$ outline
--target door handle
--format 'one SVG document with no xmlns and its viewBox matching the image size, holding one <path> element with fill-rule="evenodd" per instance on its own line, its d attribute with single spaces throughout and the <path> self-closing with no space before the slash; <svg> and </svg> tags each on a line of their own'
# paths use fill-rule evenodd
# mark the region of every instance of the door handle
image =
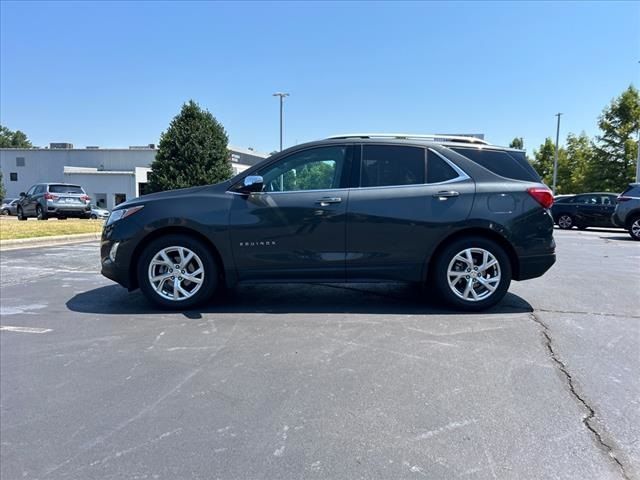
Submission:
<svg viewBox="0 0 640 480">
<path fill-rule="evenodd" d="M 317 204 L 320 204 L 320 206 L 327 206 L 331 204 L 334 204 L 341 203 L 342 199 L 339 197 L 325 197 L 316 201 Z"/>
<path fill-rule="evenodd" d="M 433 197 L 437 198 L 442 201 L 449 199 L 447 198 L 457 197 L 460 195 L 458 191 L 439 191 L 438 193 L 433 195 Z"/>
</svg>

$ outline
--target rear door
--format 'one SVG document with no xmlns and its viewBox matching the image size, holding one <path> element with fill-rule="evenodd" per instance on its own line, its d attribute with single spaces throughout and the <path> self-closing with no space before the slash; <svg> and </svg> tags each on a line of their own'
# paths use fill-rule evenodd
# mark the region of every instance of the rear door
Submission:
<svg viewBox="0 0 640 480">
<path fill-rule="evenodd" d="M 448 229 L 468 218 L 472 205 L 476 185 L 465 173 L 438 153 L 425 147 L 368 143 L 358 147 L 352 181 L 355 187 L 350 190 L 346 231 L 346 251 L 347 279 L 351 281 L 378 279 L 421 281 L 426 254 Z"/>
</svg>

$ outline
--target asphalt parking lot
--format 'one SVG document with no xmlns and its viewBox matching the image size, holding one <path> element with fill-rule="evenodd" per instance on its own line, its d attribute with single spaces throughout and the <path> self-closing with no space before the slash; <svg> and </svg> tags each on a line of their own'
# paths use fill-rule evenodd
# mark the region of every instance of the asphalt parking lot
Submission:
<svg viewBox="0 0 640 480">
<path fill-rule="evenodd" d="M 541 279 L 513 284 L 505 300 L 493 310 L 476 315 L 451 312 L 423 299 L 425 292 L 415 287 L 388 285 L 244 286 L 202 311 L 167 313 L 152 309 L 138 292 L 128 293 L 100 275 L 97 243 L 1 252 L 0 257 L 1 304 L 0 361 L 0 478 L 5 479 L 267 479 L 290 478 L 347 479 L 464 478 L 513 479 L 564 478 L 597 479 L 639 478 L 640 466 L 640 245 L 621 230 L 556 231 L 559 262 Z"/>
</svg>

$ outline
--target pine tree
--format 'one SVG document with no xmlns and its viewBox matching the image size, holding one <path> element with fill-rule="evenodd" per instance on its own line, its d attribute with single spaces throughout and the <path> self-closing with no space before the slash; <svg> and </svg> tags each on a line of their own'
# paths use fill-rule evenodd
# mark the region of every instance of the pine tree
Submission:
<svg viewBox="0 0 640 480">
<path fill-rule="evenodd" d="M 159 144 L 158 152 L 149 172 L 149 190 L 154 192 L 217 183 L 226 180 L 232 176 L 233 172 L 227 147 L 228 143 L 228 137 L 223 127 L 208 110 L 203 110 L 195 101 L 191 100 L 184 104 L 180 112 L 172 121 L 167 131 L 162 134 Z"/>
</svg>

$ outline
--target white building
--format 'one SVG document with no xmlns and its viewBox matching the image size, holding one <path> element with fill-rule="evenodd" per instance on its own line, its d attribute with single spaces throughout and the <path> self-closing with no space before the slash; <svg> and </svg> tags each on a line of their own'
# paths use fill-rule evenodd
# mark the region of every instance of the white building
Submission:
<svg viewBox="0 0 640 480">
<path fill-rule="evenodd" d="M 110 209 L 120 203 L 145 193 L 148 173 L 157 151 L 154 145 L 116 149 L 103 149 L 95 147 L 88 147 L 84 149 L 75 149 L 69 144 L 51 144 L 49 148 L 17 149 L 0 149 L 0 165 L 7 198 L 17 198 L 20 192 L 26 192 L 32 184 L 41 183 L 61 182 L 81 185 L 95 204 Z M 245 149 L 229 146 L 234 175 L 263 160 L 268 156 L 249 149 Z"/>
</svg>

